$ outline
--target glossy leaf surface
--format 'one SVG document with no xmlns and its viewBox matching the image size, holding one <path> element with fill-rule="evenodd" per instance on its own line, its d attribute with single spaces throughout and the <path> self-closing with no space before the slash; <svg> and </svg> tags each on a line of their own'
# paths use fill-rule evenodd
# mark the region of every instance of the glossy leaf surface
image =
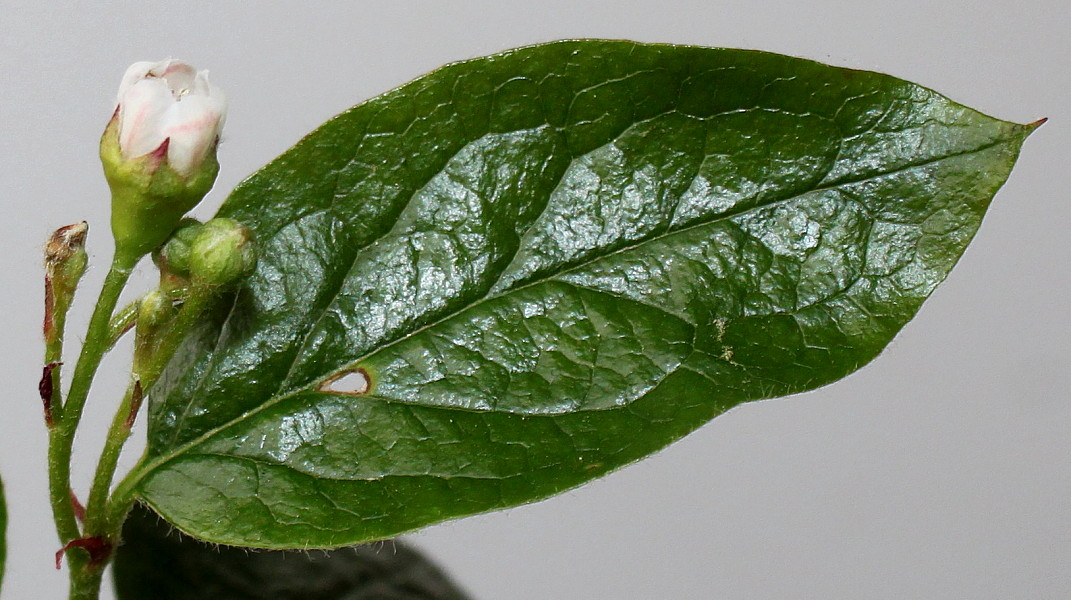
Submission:
<svg viewBox="0 0 1071 600">
<path fill-rule="evenodd" d="M 132 479 L 142 499 L 183 530 L 209 541 L 259 547 L 331 547 L 387 537 L 441 520 L 526 503 L 573 487 L 657 450 L 739 403 L 809 390 L 843 377 L 874 358 L 911 317 L 964 251 L 1032 127 L 995 120 L 904 80 L 760 52 L 598 41 L 552 43 L 451 65 L 337 116 L 238 187 L 219 212 L 252 227 L 264 252 L 256 273 L 235 299 L 195 336 L 151 395 L 149 457 Z"/>
<path fill-rule="evenodd" d="M 117 598 L 123 600 L 465 600 L 465 596 L 434 565 L 408 546 L 392 541 L 332 551 L 252 551 L 242 548 L 212 546 L 182 535 L 151 511 L 140 506 L 135 508 L 124 525 L 122 546 L 118 548 L 113 569 Z"/>
</svg>

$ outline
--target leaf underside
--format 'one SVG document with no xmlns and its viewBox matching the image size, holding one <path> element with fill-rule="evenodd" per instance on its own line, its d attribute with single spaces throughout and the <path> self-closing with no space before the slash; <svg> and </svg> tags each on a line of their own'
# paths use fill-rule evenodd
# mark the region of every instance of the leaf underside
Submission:
<svg viewBox="0 0 1071 600">
<path fill-rule="evenodd" d="M 239 294 L 191 339 L 151 395 L 148 459 L 135 472 L 140 497 L 176 526 L 196 537 L 225 544 L 275 548 L 333 547 L 383 538 L 446 519 L 512 506 L 554 495 L 652 453 L 741 402 L 803 392 L 839 379 L 875 358 L 950 270 L 973 235 L 1032 127 L 995 120 L 904 80 L 761 52 L 601 41 L 570 41 L 525 48 L 445 67 L 335 117 L 236 188 L 219 213 L 251 226 L 262 250 L 258 269 Z"/>
<path fill-rule="evenodd" d="M 113 572 L 117 599 L 123 600 L 465 600 L 465 596 L 434 565 L 408 546 L 392 541 L 332 551 L 252 551 L 242 548 L 212 546 L 182 535 L 148 509 L 137 505 L 124 525 L 121 545 L 116 554 Z"/>
</svg>

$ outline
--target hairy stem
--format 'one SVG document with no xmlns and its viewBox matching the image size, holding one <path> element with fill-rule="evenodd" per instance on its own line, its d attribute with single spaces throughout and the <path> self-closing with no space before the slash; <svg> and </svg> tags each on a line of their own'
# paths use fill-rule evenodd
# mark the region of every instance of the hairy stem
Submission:
<svg viewBox="0 0 1071 600">
<path fill-rule="evenodd" d="M 134 381 L 129 385 L 121 403 L 114 416 L 105 444 L 98 462 L 86 508 L 85 532 L 87 536 L 106 536 L 111 533 L 105 509 L 112 479 L 123 447 L 130 435 L 134 417 L 140 405 L 143 392 L 139 381 Z"/>
<path fill-rule="evenodd" d="M 129 488 L 117 489 L 110 499 L 108 494 L 122 448 L 129 437 L 131 427 L 140 405 L 143 392 L 150 390 L 190 330 L 197 322 L 212 300 L 211 293 L 194 293 L 186 300 L 175 319 L 165 330 L 150 355 L 138 363 L 133 374 L 134 379 L 113 419 L 104 450 L 98 464 L 87 508 L 86 531 L 88 535 L 107 535 L 119 528 L 133 501 L 133 497 Z"/>
<path fill-rule="evenodd" d="M 109 324 L 108 347 L 113 347 L 122 337 L 126 333 L 134 326 L 138 310 L 139 302 L 135 300 L 115 313 Z"/>
<path fill-rule="evenodd" d="M 70 298 L 56 298 L 51 295 L 51 282 L 46 282 L 46 320 L 44 329 L 45 345 L 44 364 L 53 366 L 47 375 L 51 379 L 49 396 L 46 408 L 46 423 L 51 427 L 58 419 L 62 410 L 61 371 L 62 352 L 67 313 L 70 307 Z"/>
<path fill-rule="evenodd" d="M 128 280 L 135 261 L 116 260 L 108 273 L 96 305 L 73 377 L 66 403 L 58 413 L 55 425 L 50 429 L 48 457 L 50 500 L 58 535 L 63 545 L 81 536 L 70 497 L 70 472 L 72 451 L 75 436 L 93 378 L 109 345 L 109 323 L 120 294 Z M 95 581 L 98 588 L 100 576 L 91 572 L 101 570 L 98 566 L 90 564 L 88 554 L 83 550 L 72 548 L 66 552 L 71 572 L 71 598 L 95 598 L 98 592 L 90 590 L 89 595 L 75 595 L 76 587 L 81 590 Z"/>
<path fill-rule="evenodd" d="M 88 563 L 77 567 L 72 561 L 70 571 L 69 600 L 98 600 L 100 594 L 100 590 L 103 573 L 103 566 L 90 566 Z"/>
</svg>

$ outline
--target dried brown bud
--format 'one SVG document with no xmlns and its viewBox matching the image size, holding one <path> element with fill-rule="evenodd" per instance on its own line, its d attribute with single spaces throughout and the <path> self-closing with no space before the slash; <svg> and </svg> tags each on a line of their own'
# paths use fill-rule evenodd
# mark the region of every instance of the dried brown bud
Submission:
<svg viewBox="0 0 1071 600">
<path fill-rule="evenodd" d="M 61 323 L 73 299 L 76 288 L 87 267 L 88 257 L 84 247 L 89 225 L 85 221 L 59 228 L 51 235 L 44 248 L 45 268 L 45 313 L 43 330 L 47 343 L 53 344 L 58 336 L 57 323 Z M 58 329 L 63 329 L 61 324 Z"/>
<path fill-rule="evenodd" d="M 44 252 L 46 269 L 54 270 L 60 268 L 78 254 L 84 254 L 84 246 L 88 231 L 88 223 L 84 221 L 58 228 L 50 237 L 45 246 Z"/>
</svg>

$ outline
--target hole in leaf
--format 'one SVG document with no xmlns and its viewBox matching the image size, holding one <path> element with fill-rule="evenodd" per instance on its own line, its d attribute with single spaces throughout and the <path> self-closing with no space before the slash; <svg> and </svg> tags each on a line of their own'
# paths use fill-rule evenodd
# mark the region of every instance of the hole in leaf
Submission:
<svg viewBox="0 0 1071 600">
<path fill-rule="evenodd" d="M 359 368 L 342 371 L 334 375 L 321 383 L 317 389 L 318 392 L 354 395 L 360 395 L 367 394 L 371 389 L 371 378 L 365 369 Z"/>
</svg>

